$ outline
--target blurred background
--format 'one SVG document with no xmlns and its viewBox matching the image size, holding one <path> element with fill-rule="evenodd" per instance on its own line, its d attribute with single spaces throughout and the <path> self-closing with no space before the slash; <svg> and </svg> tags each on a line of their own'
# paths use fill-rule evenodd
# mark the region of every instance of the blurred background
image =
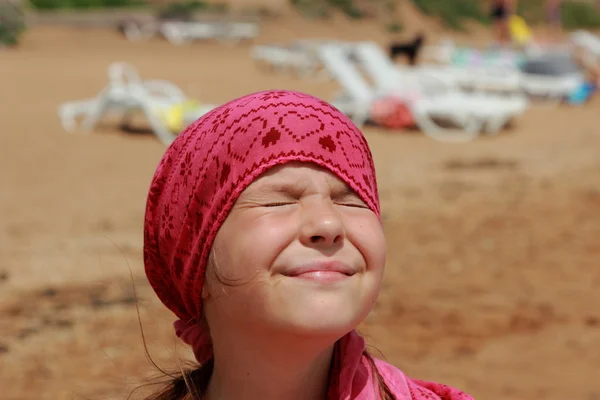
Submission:
<svg viewBox="0 0 600 400">
<path fill-rule="evenodd" d="M 600 99 L 596 92 L 600 79 L 600 5 L 598 1 L 358 0 L 251 0 L 175 2 L 154 0 L 2 0 L 0 7 L 0 377 L 1 399 L 121 399 L 163 374 L 146 358 L 137 307 L 149 354 L 162 370 L 178 371 L 178 359 L 191 359 L 191 353 L 174 338 L 173 317 L 158 301 L 144 278 L 142 256 L 142 221 L 149 182 L 168 143 L 193 120 L 223 102 L 261 89 L 301 90 L 332 102 L 361 126 L 372 149 L 376 165 L 389 253 L 383 289 L 375 308 L 360 329 L 376 352 L 411 376 L 456 386 L 480 399 L 600 400 Z M 133 393 L 138 399 L 148 388 Z"/>
</svg>

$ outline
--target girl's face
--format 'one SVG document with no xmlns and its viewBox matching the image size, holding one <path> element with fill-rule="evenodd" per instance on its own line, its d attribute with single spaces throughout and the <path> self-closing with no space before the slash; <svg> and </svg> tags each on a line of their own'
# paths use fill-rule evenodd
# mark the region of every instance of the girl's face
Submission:
<svg viewBox="0 0 600 400">
<path fill-rule="evenodd" d="M 346 184 L 332 173 L 313 164 L 295 162 L 272 168 L 255 181 L 241 194 L 215 239 L 204 290 L 204 310 L 213 336 L 243 328 L 243 332 L 258 331 L 270 333 L 276 331 L 302 335 L 342 335 L 356 327 L 367 315 L 375 301 L 379 291 L 384 267 L 386 250 L 382 227 L 378 218 Z"/>
</svg>

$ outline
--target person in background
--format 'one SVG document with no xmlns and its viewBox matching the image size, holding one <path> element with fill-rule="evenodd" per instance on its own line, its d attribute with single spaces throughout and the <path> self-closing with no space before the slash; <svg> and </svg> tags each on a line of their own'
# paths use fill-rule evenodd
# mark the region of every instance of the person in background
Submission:
<svg viewBox="0 0 600 400">
<path fill-rule="evenodd" d="M 499 46 L 507 46 L 511 44 L 512 39 L 510 29 L 510 18 L 517 13 L 518 4 L 518 0 L 491 0 L 490 16 L 493 22 L 495 41 Z"/>
<path fill-rule="evenodd" d="M 558 40 L 562 33 L 562 10 L 563 0 L 548 0 L 546 9 L 547 17 L 547 22 L 551 31 L 551 36 L 553 40 Z"/>
</svg>

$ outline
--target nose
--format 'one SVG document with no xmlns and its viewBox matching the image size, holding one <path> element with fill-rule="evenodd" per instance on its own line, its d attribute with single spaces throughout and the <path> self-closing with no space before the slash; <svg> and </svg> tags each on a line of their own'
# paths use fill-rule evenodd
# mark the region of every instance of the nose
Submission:
<svg viewBox="0 0 600 400">
<path fill-rule="evenodd" d="M 339 245 L 343 242 L 345 234 L 344 225 L 340 215 L 339 215 L 330 199 L 316 199 L 309 202 L 303 206 L 304 214 L 300 234 L 300 240 L 306 246 L 324 249 Z"/>
</svg>

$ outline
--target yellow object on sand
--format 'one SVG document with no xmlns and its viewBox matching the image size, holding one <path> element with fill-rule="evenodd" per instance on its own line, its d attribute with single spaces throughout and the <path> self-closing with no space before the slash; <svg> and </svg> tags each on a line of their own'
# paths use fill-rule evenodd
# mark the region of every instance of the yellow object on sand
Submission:
<svg viewBox="0 0 600 400">
<path fill-rule="evenodd" d="M 516 43 L 520 45 L 524 45 L 528 43 L 532 37 L 532 33 L 529 27 L 526 22 L 522 17 L 516 15 L 512 15 L 509 20 L 509 29 L 512 40 Z"/>
<path fill-rule="evenodd" d="M 184 102 L 175 104 L 169 107 L 163 111 L 162 116 L 164 122 L 168 128 L 170 130 L 174 132 L 181 132 L 185 128 L 184 123 L 184 117 L 186 113 L 192 111 L 196 109 L 200 106 L 199 102 L 193 100 L 189 100 Z"/>
</svg>

